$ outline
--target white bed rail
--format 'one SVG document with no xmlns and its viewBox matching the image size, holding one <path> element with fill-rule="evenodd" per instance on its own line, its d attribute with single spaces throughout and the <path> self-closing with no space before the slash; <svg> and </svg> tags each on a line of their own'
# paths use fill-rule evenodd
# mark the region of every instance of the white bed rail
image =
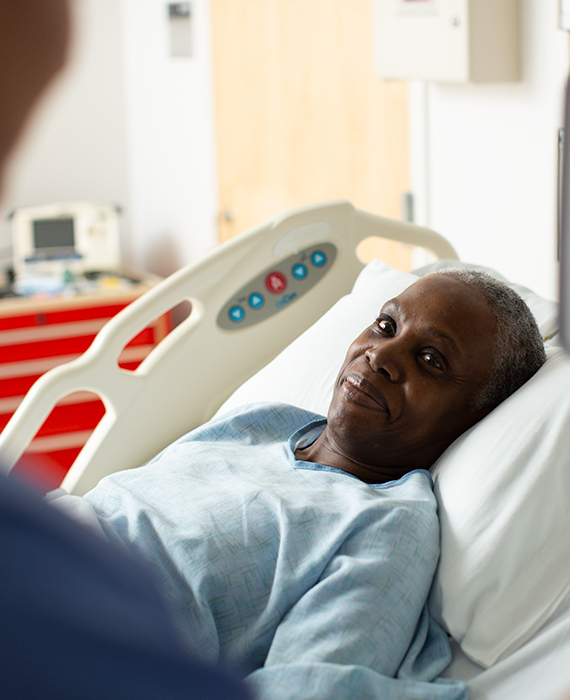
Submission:
<svg viewBox="0 0 570 700">
<path fill-rule="evenodd" d="M 34 385 L 0 436 L 0 463 L 9 470 L 17 462 L 58 400 L 75 391 L 91 391 L 102 398 L 107 412 L 83 448 L 62 484 L 68 491 L 83 494 L 96 485 L 103 476 L 118 470 L 139 466 L 179 436 L 210 418 L 221 404 L 241 384 L 309 326 L 349 290 L 363 266 L 356 256 L 356 247 L 363 239 L 375 236 L 426 248 L 440 258 L 458 258 L 450 243 L 431 230 L 365 213 L 356 209 L 347 201 L 337 201 L 290 210 L 214 249 L 205 259 L 170 276 L 110 320 L 81 357 L 46 373 Z M 217 314 L 233 293 L 265 269 L 306 246 L 322 242 L 334 244 L 338 254 L 328 273 L 308 292 L 279 313 L 254 326 L 234 331 L 224 331 L 216 325 Z M 119 368 L 117 359 L 127 342 L 150 323 L 185 299 L 192 303 L 191 315 L 160 343 L 133 373 Z"/>
</svg>

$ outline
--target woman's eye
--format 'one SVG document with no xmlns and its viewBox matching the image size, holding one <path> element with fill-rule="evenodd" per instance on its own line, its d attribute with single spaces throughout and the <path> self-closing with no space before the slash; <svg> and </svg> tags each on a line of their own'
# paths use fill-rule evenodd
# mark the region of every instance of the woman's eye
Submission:
<svg viewBox="0 0 570 700">
<path fill-rule="evenodd" d="M 429 351 L 424 351 L 422 355 L 425 362 L 430 365 L 438 369 L 444 370 L 444 365 L 437 353 L 427 350 Z"/>
<path fill-rule="evenodd" d="M 383 334 L 393 335 L 395 331 L 395 324 L 391 319 L 383 317 L 379 317 L 376 322 L 378 327 Z"/>
</svg>

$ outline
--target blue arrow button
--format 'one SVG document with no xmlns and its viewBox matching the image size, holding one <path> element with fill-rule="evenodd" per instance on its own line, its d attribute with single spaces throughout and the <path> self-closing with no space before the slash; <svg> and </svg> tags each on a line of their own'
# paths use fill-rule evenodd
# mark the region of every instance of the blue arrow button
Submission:
<svg viewBox="0 0 570 700">
<path fill-rule="evenodd" d="M 245 313 L 241 306 L 236 305 L 232 307 L 229 311 L 229 319 L 235 322 L 239 322 L 243 320 Z"/>
<path fill-rule="evenodd" d="M 293 276 L 298 279 L 303 279 L 306 277 L 307 273 L 307 269 L 304 265 L 299 263 L 293 266 L 292 271 Z"/>
<path fill-rule="evenodd" d="M 264 303 L 264 299 L 262 295 L 258 293 L 252 293 L 249 297 L 249 303 L 252 308 L 256 309 L 261 307 Z"/>
<path fill-rule="evenodd" d="M 323 266 L 326 262 L 326 255 L 320 251 L 316 251 L 312 253 L 311 258 L 312 263 L 315 267 L 319 267 Z"/>
</svg>

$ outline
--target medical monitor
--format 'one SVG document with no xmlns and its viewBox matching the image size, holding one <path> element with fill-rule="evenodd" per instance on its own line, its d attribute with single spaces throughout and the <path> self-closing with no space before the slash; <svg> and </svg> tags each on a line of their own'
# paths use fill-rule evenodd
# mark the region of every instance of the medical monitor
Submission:
<svg viewBox="0 0 570 700">
<path fill-rule="evenodd" d="M 115 271 L 120 265 L 119 228 L 118 224 L 119 210 L 114 204 L 98 204 L 83 202 L 72 202 L 20 208 L 11 214 L 14 270 L 17 275 L 28 274 L 56 273 L 67 270 L 74 273 L 83 273 L 91 271 Z"/>
</svg>

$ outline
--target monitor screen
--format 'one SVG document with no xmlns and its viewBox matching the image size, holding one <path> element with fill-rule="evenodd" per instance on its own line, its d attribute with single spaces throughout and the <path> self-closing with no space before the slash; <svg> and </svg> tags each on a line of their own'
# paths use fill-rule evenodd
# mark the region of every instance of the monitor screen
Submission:
<svg viewBox="0 0 570 700">
<path fill-rule="evenodd" d="M 54 218 L 52 219 L 39 219 L 33 221 L 33 243 L 36 253 L 43 254 L 56 253 L 73 252 L 75 247 L 74 218 Z"/>
</svg>

